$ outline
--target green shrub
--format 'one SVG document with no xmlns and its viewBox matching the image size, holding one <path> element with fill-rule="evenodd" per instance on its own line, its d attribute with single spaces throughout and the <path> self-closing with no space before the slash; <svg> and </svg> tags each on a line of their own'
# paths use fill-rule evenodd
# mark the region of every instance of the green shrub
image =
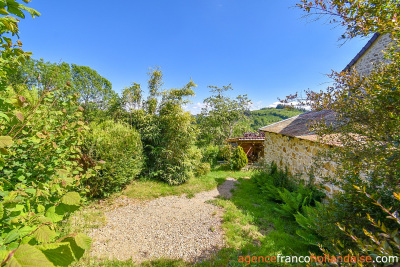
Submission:
<svg viewBox="0 0 400 267">
<path fill-rule="evenodd" d="M 217 164 L 220 148 L 218 146 L 212 145 L 208 145 L 210 146 L 205 147 L 202 152 L 203 156 L 202 161 L 205 162 L 209 163 L 212 167 L 216 166 Z"/>
<path fill-rule="evenodd" d="M 219 161 L 224 161 L 229 162 L 232 156 L 233 149 L 231 145 L 227 144 L 224 145 L 219 147 L 219 149 L 217 159 Z"/>
<path fill-rule="evenodd" d="M 205 175 L 211 171 L 211 167 L 209 163 L 201 163 L 196 167 L 195 172 L 196 176 L 200 176 Z"/>
<path fill-rule="evenodd" d="M 374 205 L 380 208 L 382 212 L 388 215 L 384 221 L 373 219 L 368 213 L 366 216 L 370 224 L 372 230 L 364 229 L 363 228 L 364 234 L 359 236 L 355 235 L 352 229 L 339 225 L 340 230 L 344 232 L 348 236 L 357 244 L 357 249 L 348 252 L 357 255 L 365 255 L 366 254 L 370 256 L 374 259 L 378 256 L 396 256 L 400 254 L 400 236 L 398 232 L 400 225 L 400 220 L 398 216 L 397 211 L 393 211 L 391 208 L 387 208 L 382 205 L 380 200 L 376 200 L 362 189 L 358 188 L 359 193 L 364 195 L 371 200 L 370 205 Z M 394 193 L 394 199 L 396 202 L 400 202 L 400 194 Z M 386 266 L 393 266 L 389 262 Z"/>
<path fill-rule="evenodd" d="M 237 146 L 237 148 L 233 151 L 232 156 L 232 157 L 230 160 L 231 169 L 235 170 L 239 170 L 246 166 L 248 162 L 247 156 L 242 147 L 241 146 Z"/>
<path fill-rule="evenodd" d="M 120 190 L 128 183 L 137 177 L 141 171 L 143 163 L 142 146 L 139 133 L 135 130 L 128 126 L 120 123 L 116 123 L 112 121 L 107 121 L 100 124 L 91 124 L 91 130 L 85 141 L 86 152 L 90 158 L 96 161 L 104 161 L 103 167 L 98 170 L 97 176 L 87 180 L 87 184 L 90 188 L 90 195 L 96 197 L 100 197 Z"/>
<path fill-rule="evenodd" d="M 26 266 L 42 265 L 47 266 L 66 266 L 79 259 L 90 246 L 91 239 L 82 234 L 63 232 L 62 223 L 71 213 L 79 208 L 82 203 L 81 193 L 82 189 L 81 182 L 89 178 L 92 173 L 91 168 L 85 168 L 81 160 L 81 146 L 87 131 L 87 127 L 82 119 L 82 109 L 77 106 L 75 96 L 66 97 L 62 102 L 58 101 L 54 92 L 44 91 L 40 93 L 33 88 L 29 90 L 22 84 L 14 87 L 0 88 L 0 102 L 2 106 L 0 113 L 0 123 L 4 136 L 0 136 L 0 261 L 2 266 L 20 266 L 21 261 Z M 62 251 L 63 257 L 59 257 L 58 251 Z"/>
</svg>

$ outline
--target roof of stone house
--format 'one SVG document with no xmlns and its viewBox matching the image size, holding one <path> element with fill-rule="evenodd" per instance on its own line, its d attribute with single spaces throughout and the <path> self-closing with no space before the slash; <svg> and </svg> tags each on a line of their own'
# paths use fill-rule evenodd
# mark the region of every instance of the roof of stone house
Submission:
<svg viewBox="0 0 400 267">
<path fill-rule="evenodd" d="M 337 123 L 336 118 L 336 113 L 332 111 L 328 110 L 324 110 L 320 111 L 313 111 L 307 112 L 273 124 L 263 127 L 258 130 L 262 131 L 280 134 L 287 136 L 319 142 L 321 141 L 320 137 L 314 132 L 309 130 L 309 126 L 316 123 L 321 122 L 331 125 Z M 323 142 L 332 145 L 337 145 L 333 142 L 329 141 L 327 142 Z"/>
<path fill-rule="evenodd" d="M 372 37 L 367 43 L 361 50 L 350 62 L 343 70 L 343 71 L 347 71 L 351 69 L 351 67 L 355 65 L 356 63 L 367 51 L 375 42 L 380 36 L 382 34 L 378 33 L 375 33 Z"/>
</svg>

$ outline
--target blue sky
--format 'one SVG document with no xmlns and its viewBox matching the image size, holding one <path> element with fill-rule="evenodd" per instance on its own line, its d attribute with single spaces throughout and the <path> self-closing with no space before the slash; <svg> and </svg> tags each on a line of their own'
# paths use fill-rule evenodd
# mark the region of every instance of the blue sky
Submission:
<svg viewBox="0 0 400 267">
<path fill-rule="evenodd" d="M 195 113 L 203 99 L 210 95 L 207 85 L 223 86 L 231 83 L 234 89 L 232 95 L 247 94 L 254 104 L 254 108 L 266 107 L 289 94 L 306 89 L 323 89 L 330 80 L 325 76 L 332 70 L 342 70 L 365 44 L 368 39 L 353 39 L 341 46 L 338 38 L 342 32 L 341 28 L 326 24 L 324 19 L 313 23 L 301 17 L 305 14 L 293 6 L 298 1 L 286 0 L 118 0 L 111 1 L 95 0 L 32 0 L 29 6 L 38 10 L 43 15 L 33 20 L 29 17 L 20 23 L 21 37 L 25 50 L 33 52 L 34 57 L 53 62 L 65 62 L 88 66 L 96 70 L 103 76 L 112 82 L 114 91 L 120 92 L 125 87 L 134 82 L 142 84 L 142 88 L 146 89 L 147 81 L 147 73 L 150 67 L 159 66 L 164 74 L 164 88 L 180 88 L 191 79 L 198 85 L 192 105 L 187 108 Z"/>
</svg>

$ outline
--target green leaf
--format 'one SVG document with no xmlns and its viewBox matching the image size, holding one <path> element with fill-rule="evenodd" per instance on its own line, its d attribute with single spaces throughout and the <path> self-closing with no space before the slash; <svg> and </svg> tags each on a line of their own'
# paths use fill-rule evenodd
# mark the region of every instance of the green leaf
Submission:
<svg viewBox="0 0 400 267">
<path fill-rule="evenodd" d="M 84 249 L 77 245 L 77 244 L 74 238 L 70 237 L 66 238 L 64 241 L 69 243 L 73 253 L 76 259 L 77 260 L 78 260 L 84 255 L 85 251 Z"/>
<path fill-rule="evenodd" d="M 6 264 L 5 266 L 14 267 L 32 267 L 36 266 L 45 267 L 52 267 L 54 266 L 46 257 L 41 251 L 34 247 L 30 245 L 25 244 L 18 247 L 18 248 L 14 253 L 11 258 Z"/>
<path fill-rule="evenodd" d="M 53 206 L 49 208 L 46 213 L 45 216 L 51 220 L 54 223 L 58 222 L 63 220 L 64 216 L 64 212 L 62 210 L 58 209 L 57 210 L 55 206 Z"/>
<path fill-rule="evenodd" d="M 5 8 L 0 8 L 0 14 L 3 15 L 8 15 L 9 14 L 6 10 Z"/>
<path fill-rule="evenodd" d="M 4 241 L 4 243 L 7 244 L 12 242 L 18 239 L 19 238 L 19 234 L 18 229 L 15 229 L 11 231 L 5 236 Z"/>
<path fill-rule="evenodd" d="M 61 201 L 63 204 L 76 206 L 80 205 L 81 198 L 79 194 L 80 193 L 74 192 L 68 192 L 68 193 L 64 195 L 61 199 Z"/>
<path fill-rule="evenodd" d="M 52 241 L 57 235 L 55 231 L 52 230 L 46 225 L 39 227 L 34 233 L 33 235 L 37 241 L 43 243 Z"/>
<path fill-rule="evenodd" d="M 45 207 L 42 205 L 38 205 L 37 210 L 38 213 L 41 213 L 45 211 Z"/>
<path fill-rule="evenodd" d="M 13 143 L 13 141 L 11 137 L 9 136 L 0 136 L 0 148 L 3 148 L 11 146 Z"/>
<path fill-rule="evenodd" d="M 20 112 L 15 112 L 15 116 L 18 117 L 16 118 L 22 122 L 24 121 L 24 115 Z"/>
<path fill-rule="evenodd" d="M 1 112 L 0 113 L 0 117 L 4 118 L 7 122 L 10 122 L 10 119 L 5 113 Z"/>
<path fill-rule="evenodd" d="M 70 246 L 70 243 L 66 242 L 61 242 L 63 243 L 56 243 L 43 245 L 35 246 L 40 250 L 41 250 L 48 260 L 54 264 L 56 266 L 68 266 L 75 261 L 75 258 L 73 254 L 72 250 Z"/>
<path fill-rule="evenodd" d="M 10 5 L 7 6 L 7 11 L 21 18 L 25 18 L 25 15 L 24 14 L 20 9 Z"/>
<path fill-rule="evenodd" d="M 10 154 L 8 150 L 4 148 L 0 148 L 0 154 L 5 155 L 9 155 Z"/>
<path fill-rule="evenodd" d="M 90 249 L 91 243 L 91 238 L 84 234 L 77 234 L 75 237 L 75 241 L 77 245 L 83 249 L 87 250 Z"/>
<path fill-rule="evenodd" d="M 9 255 L 10 251 L 2 250 L 0 250 L 0 262 L 1 262 Z"/>
</svg>

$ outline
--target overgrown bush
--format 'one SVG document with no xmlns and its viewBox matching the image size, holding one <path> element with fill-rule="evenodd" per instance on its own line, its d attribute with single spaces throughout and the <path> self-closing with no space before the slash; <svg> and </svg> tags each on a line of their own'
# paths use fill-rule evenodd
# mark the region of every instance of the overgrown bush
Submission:
<svg viewBox="0 0 400 267">
<path fill-rule="evenodd" d="M 143 164 L 142 145 L 139 133 L 127 125 L 110 121 L 106 121 L 99 124 L 90 124 L 91 129 L 85 140 L 85 151 L 90 159 L 97 161 L 104 161 L 102 168 L 97 170 L 97 175 L 87 180 L 86 183 L 89 187 L 89 192 L 90 196 L 101 197 L 120 190 L 127 184 L 138 176 L 142 169 Z"/>
<path fill-rule="evenodd" d="M 146 101 L 141 100 L 140 86 L 137 84 L 123 94 L 128 98 L 124 102 L 131 103 L 139 109 L 130 109 L 129 119 L 134 127 L 140 132 L 142 141 L 145 161 L 145 166 L 141 175 L 145 177 L 161 180 L 173 185 L 182 184 L 192 177 L 197 166 L 201 161 L 201 152 L 195 147 L 195 143 L 198 132 L 197 127 L 194 123 L 195 118 L 188 112 L 186 112 L 182 106 L 188 102 L 186 98 L 194 95 L 193 89 L 196 85 L 191 81 L 180 89 L 161 90 L 162 80 L 162 73 L 158 68 L 149 73 L 150 77 L 148 84 L 149 95 Z"/>
<path fill-rule="evenodd" d="M 231 169 L 236 170 L 240 170 L 247 165 L 248 161 L 247 156 L 242 147 L 241 146 L 237 146 L 235 150 L 233 151 L 232 156 L 230 160 L 230 163 Z"/>
<path fill-rule="evenodd" d="M 205 175 L 211 171 L 211 167 L 209 163 L 201 163 L 196 167 L 195 171 L 195 175 L 198 176 L 200 176 Z"/>
<path fill-rule="evenodd" d="M 223 146 L 219 146 L 219 150 L 217 158 L 218 161 L 222 161 L 229 162 L 232 156 L 233 150 L 232 146 L 229 144 L 224 144 Z"/>
<path fill-rule="evenodd" d="M 378 206 L 387 216 L 385 221 L 377 220 L 368 214 L 366 216 L 373 230 L 363 229 L 363 235 L 355 235 L 351 228 L 347 228 L 339 224 L 339 228 L 357 244 L 358 250 L 353 254 L 359 255 L 360 253 L 371 256 L 374 260 L 378 256 L 391 256 L 400 254 L 400 236 L 398 232 L 400 225 L 400 221 L 397 210 L 393 210 L 392 208 L 387 208 L 382 205 L 380 200 L 375 200 L 367 193 L 359 188 L 356 188 L 359 192 L 369 198 L 372 204 Z M 394 199 L 400 202 L 400 194 L 394 193 Z M 386 266 L 392 266 L 392 263 L 387 263 Z M 339 248 L 339 253 L 344 249 Z M 388 225 L 393 225 L 395 226 L 388 227 Z M 349 253 L 353 253 L 353 251 L 348 251 Z"/>
<path fill-rule="evenodd" d="M 24 11 L 29 12 L 33 17 L 40 15 L 36 10 L 32 9 L 17 1 L 2 1 L 2 15 L 0 19 L 0 52 L 1 56 L 0 67 L 0 266 L 67 266 L 78 260 L 90 246 L 91 239 L 83 234 L 73 233 L 66 235 L 62 234 L 60 222 L 81 205 L 81 182 L 89 178 L 92 173 L 90 168 L 85 169 L 80 158 L 82 141 L 87 129 L 81 118 L 83 109 L 76 105 L 76 95 L 71 95 L 61 101 L 57 98 L 59 94 L 49 87 L 39 90 L 35 87 L 28 90 L 25 84 L 11 84 L 8 78 L 16 74 L 16 69 L 28 59 L 29 54 L 21 49 L 22 44 L 19 40 L 14 46 L 11 36 L 18 34 L 18 18 L 25 18 Z M 65 83 L 61 83 L 62 89 L 67 87 Z"/>
<path fill-rule="evenodd" d="M 202 149 L 202 152 L 203 156 L 202 161 L 205 162 L 209 163 L 211 167 L 215 167 L 217 164 L 219 152 L 219 147 L 214 145 L 209 145 Z"/>
</svg>

